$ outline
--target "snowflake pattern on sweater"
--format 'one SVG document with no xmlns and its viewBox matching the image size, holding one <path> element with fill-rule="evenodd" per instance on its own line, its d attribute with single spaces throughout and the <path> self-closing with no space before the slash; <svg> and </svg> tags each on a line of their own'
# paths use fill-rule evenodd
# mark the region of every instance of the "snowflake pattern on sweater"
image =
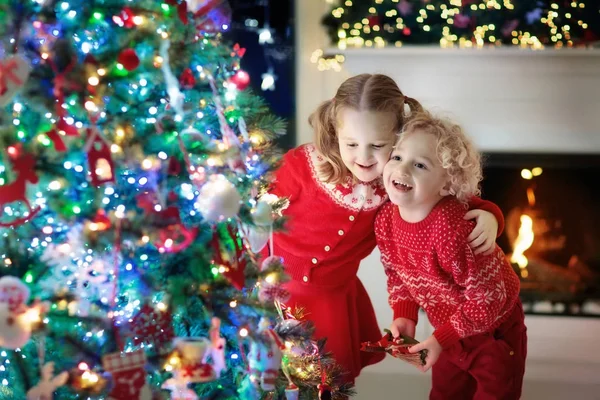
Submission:
<svg viewBox="0 0 600 400">
<path fill-rule="evenodd" d="M 438 203 L 425 219 L 417 223 L 408 223 L 401 218 L 398 207 L 391 203 L 384 205 L 376 217 L 375 231 L 382 262 L 388 279 L 389 302 L 394 312 L 394 318 L 402 317 L 417 320 L 417 310 L 422 306 L 435 329 L 434 335 L 445 349 L 463 338 L 485 332 L 491 332 L 508 317 L 518 297 L 519 289 L 519 280 L 501 249 L 497 246 L 491 255 L 475 255 L 468 245 L 467 239 L 475 223 L 463 219 L 467 208 L 453 197 L 447 197 Z"/>
</svg>

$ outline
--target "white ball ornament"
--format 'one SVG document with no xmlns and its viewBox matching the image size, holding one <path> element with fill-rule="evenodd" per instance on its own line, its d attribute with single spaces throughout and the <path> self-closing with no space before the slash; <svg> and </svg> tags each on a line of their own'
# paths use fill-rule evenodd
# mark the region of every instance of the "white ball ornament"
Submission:
<svg viewBox="0 0 600 400">
<path fill-rule="evenodd" d="M 273 211 L 271 206 L 268 202 L 261 199 L 257 202 L 256 206 L 252 212 L 252 218 L 254 223 L 258 226 L 268 226 L 272 225 L 273 221 L 272 213 Z"/>
<path fill-rule="evenodd" d="M 219 222 L 236 216 L 240 209 L 241 201 L 241 197 L 235 186 L 222 175 L 211 175 L 209 179 L 203 186 L 195 205 L 205 219 L 210 222 Z"/>
</svg>

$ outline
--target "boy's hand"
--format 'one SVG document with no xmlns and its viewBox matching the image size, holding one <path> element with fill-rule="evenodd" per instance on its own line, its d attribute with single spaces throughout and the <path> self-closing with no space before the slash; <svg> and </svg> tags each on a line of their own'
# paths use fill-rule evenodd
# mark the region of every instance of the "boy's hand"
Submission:
<svg viewBox="0 0 600 400">
<path fill-rule="evenodd" d="M 409 353 L 416 353 L 422 350 L 427 350 L 426 359 L 425 358 L 426 364 L 423 366 L 417 367 L 423 372 L 428 371 L 437 361 L 443 349 L 435 337 L 436 336 L 431 335 L 428 339 L 413 346 L 409 348 Z"/>
<path fill-rule="evenodd" d="M 414 339 L 415 333 L 416 324 L 413 320 L 406 318 L 396 318 L 392 323 L 389 329 L 395 339 L 401 335 L 401 334 L 409 337 Z"/>
<path fill-rule="evenodd" d="M 476 225 L 467 239 L 471 248 L 472 248 L 475 254 L 483 253 L 485 255 L 491 254 L 495 248 L 495 243 L 498 232 L 498 222 L 493 214 L 487 211 L 475 209 L 467 212 L 464 217 L 465 220 L 476 219 Z"/>
</svg>

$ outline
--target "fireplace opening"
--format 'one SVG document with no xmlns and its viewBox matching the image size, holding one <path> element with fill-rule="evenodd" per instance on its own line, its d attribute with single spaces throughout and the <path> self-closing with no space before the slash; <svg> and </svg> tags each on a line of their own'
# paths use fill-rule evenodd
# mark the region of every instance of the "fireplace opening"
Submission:
<svg viewBox="0 0 600 400">
<path fill-rule="evenodd" d="M 496 240 L 506 254 L 521 281 L 521 296 L 526 314 L 568 315 L 600 317 L 600 154 L 525 154 L 487 153 L 484 157 L 484 180 L 482 184 L 482 197 L 496 203 L 503 211 L 506 223 L 504 233 Z"/>
</svg>

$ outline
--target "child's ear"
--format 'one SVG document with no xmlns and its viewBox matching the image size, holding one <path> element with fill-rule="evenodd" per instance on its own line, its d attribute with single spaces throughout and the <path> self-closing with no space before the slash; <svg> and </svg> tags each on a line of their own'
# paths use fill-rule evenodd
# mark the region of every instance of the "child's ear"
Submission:
<svg viewBox="0 0 600 400">
<path fill-rule="evenodd" d="M 455 194 L 453 189 L 451 187 L 451 182 L 449 181 L 447 181 L 445 185 L 440 189 L 440 195 L 445 197 L 446 196 L 453 195 Z"/>
</svg>

